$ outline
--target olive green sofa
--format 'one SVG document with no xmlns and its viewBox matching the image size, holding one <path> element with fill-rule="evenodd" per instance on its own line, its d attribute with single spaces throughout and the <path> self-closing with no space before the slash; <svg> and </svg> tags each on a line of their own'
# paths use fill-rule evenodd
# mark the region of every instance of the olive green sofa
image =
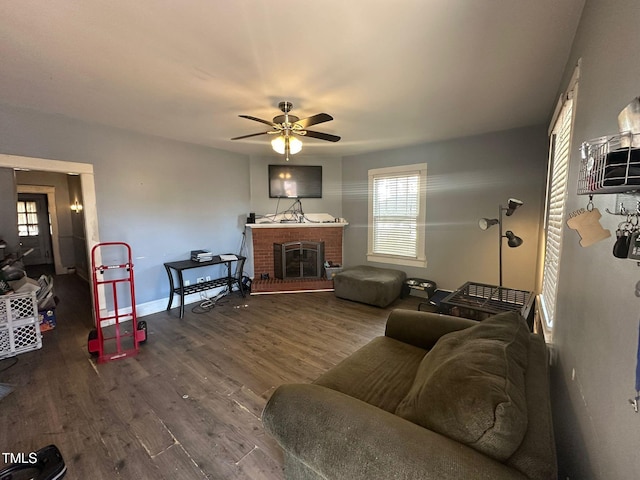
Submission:
<svg viewBox="0 0 640 480">
<path fill-rule="evenodd" d="M 555 445 L 552 426 L 546 345 L 540 336 L 530 333 L 525 320 L 517 313 L 500 314 L 480 322 L 428 312 L 393 310 L 387 321 L 385 335 L 374 339 L 310 384 L 289 384 L 278 386 L 261 414 L 265 428 L 283 448 L 285 476 L 287 480 L 401 480 L 485 479 L 490 480 L 557 480 Z"/>
</svg>

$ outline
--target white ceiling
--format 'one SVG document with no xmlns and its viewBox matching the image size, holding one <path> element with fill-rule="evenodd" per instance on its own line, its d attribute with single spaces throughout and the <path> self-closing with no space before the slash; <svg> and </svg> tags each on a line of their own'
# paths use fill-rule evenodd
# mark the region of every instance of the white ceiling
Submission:
<svg viewBox="0 0 640 480">
<path fill-rule="evenodd" d="M 307 138 L 302 153 L 324 155 L 345 155 L 548 122 L 585 0 L 300 0 L 293 2 L 258 0 L 24 0 L 0 2 L 0 102 L 187 142 L 250 154 L 269 153 L 267 135 L 233 142 L 229 138 L 267 130 L 264 125 L 237 116 L 242 113 L 270 120 L 280 113 L 276 105 L 284 99 L 294 103 L 293 113 L 301 118 L 325 111 L 336 119 L 311 129 L 342 136 L 338 144 Z"/>
</svg>

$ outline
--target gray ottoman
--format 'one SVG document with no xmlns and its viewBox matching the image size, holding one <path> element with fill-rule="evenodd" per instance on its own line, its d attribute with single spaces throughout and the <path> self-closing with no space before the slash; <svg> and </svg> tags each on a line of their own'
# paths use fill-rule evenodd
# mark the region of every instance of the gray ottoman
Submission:
<svg viewBox="0 0 640 480">
<path fill-rule="evenodd" d="M 403 271 L 392 269 L 382 268 L 362 265 L 345 269 L 333 277 L 335 293 L 337 297 L 380 307 L 386 307 L 400 296 L 406 275 Z"/>
</svg>

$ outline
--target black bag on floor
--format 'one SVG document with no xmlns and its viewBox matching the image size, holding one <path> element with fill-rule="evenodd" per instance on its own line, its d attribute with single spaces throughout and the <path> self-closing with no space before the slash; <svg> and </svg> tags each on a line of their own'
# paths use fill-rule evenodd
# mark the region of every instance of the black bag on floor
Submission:
<svg viewBox="0 0 640 480">
<path fill-rule="evenodd" d="M 0 471 L 0 480 L 55 480 L 63 478 L 66 473 L 66 466 L 59 450 L 55 445 L 50 445 L 27 455 L 22 462 L 11 464 Z"/>
</svg>

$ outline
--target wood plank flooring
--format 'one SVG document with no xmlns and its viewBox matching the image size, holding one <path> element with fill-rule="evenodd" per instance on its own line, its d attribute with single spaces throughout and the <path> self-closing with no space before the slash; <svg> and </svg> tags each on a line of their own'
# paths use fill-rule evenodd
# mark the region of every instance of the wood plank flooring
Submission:
<svg viewBox="0 0 640 480">
<path fill-rule="evenodd" d="M 87 352 L 87 335 L 93 324 L 88 285 L 74 275 L 55 276 L 55 291 L 61 302 L 57 308 L 58 327 L 43 334 L 43 349 L 0 361 L 0 383 L 13 385 L 14 391 L 0 400 L 0 452 L 27 453 L 53 443 L 59 448 L 69 469 L 65 479 L 186 479 L 283 480 L 281 449 L 264 431 L 260 419 L 262 409 L 276 386 L 285 383 L 311 381 L 374 337 L 383 334 L 386 317 L 392 308 L 416 309 L 420 298 L 399 299 L 387 310 L 338 299 L 330 292 L 226 297 L 210 312 L 196 314 L 187 306 L 184 319 L 178 319 L 178 309 L 147 316 L 148 340 L 135 357 L 97 365 Z"/>
</svg>

